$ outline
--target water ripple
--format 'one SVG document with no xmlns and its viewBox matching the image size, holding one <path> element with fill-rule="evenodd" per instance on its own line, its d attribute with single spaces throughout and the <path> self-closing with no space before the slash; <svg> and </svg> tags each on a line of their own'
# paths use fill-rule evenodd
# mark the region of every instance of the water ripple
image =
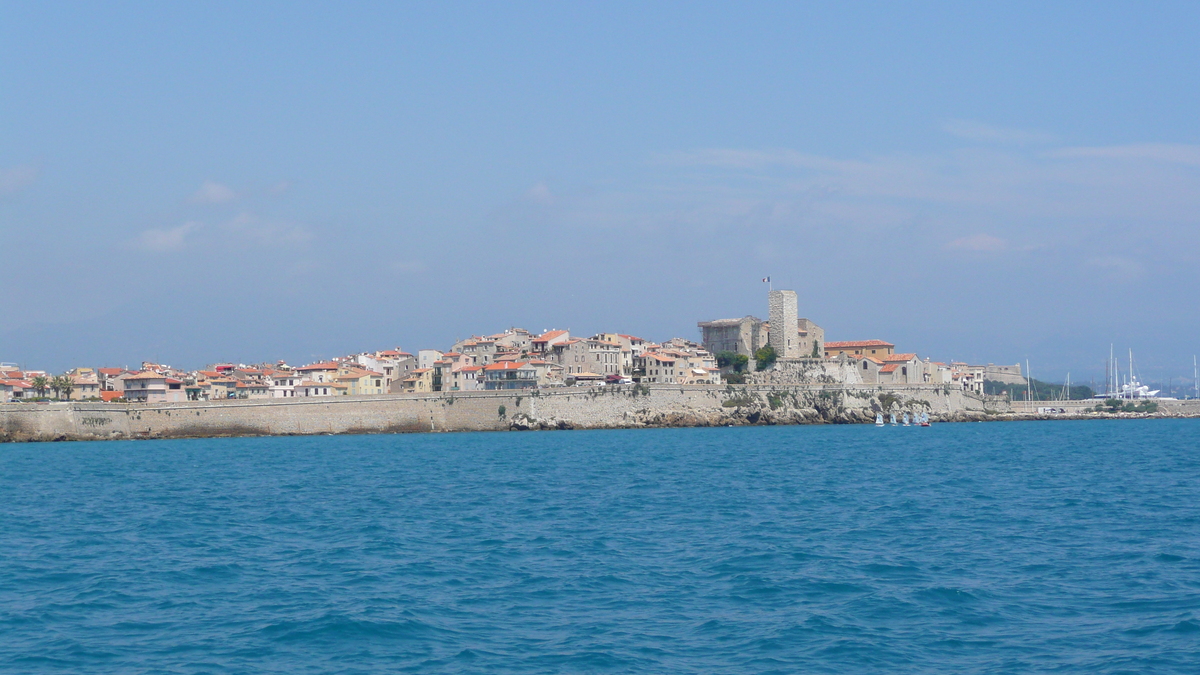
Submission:
<svg viewBox="0 0 1200 675">
<path fill-rule="evenodd" d="M 937 425 L 926 429 L 816 427 L 276 438 L 0 446 L 0 672 L 375 673 L 629 673 L 895 673 L 1143 673 L 1200 673 L 1200 420 Z"/>
</svg>

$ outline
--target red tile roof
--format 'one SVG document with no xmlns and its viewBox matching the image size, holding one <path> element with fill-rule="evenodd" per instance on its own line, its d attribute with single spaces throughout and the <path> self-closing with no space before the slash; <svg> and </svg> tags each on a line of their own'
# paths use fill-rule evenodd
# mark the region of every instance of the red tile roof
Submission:
<svg viewBox="0 0 1200 675">
<path fill-rule="evenodd" d="M 484 367 L 484 370 L 489 371 L 502 371 L 518 369 L 528 364 L 524 362 L 502 361 L 502 362 L 494 363 Z"/>
<path fill-rule="evenodd" d="M 893 347 L 896 345 L 877 339 L 861 341 L 831 341 L 824 343 L 825 349 L 840 349 L 851 348 L 874 347 Z"/>
<path fill-rule="evenodd" d="M 301 367 L 294 369 L 298 371 L 334 370 L 338 369 L 339 364 L 334 362 L 322 362 Z"/>
<path fill-rule="evenodd" d="M 166 379 L 166 377 L 160 374 L 150 371 L 143 371 L 124 379 L 129 380 L 138 380 L 161 379 Z"/>
<path fill-rule="evenodd" d="M 890 364 L 883 366 L 880 370 L 881 373 L 890 373 L 895 371 L 899 368 L 899 364 Z"/>
<path fill-rule="evenodd" d="M 569 332 L 565 330 L 551 330 L 532 340 L 532 342 L 547 342 L 552 339 L 559 337 Z"/>
<path fill-rule="evenodd" d="M 905 362 L 913 360 L 917 358 L 916 353 L 905 353 L 903 354 L 894 354 L 885 356 L 883 360 L 886 362 Z"/>
</svg>

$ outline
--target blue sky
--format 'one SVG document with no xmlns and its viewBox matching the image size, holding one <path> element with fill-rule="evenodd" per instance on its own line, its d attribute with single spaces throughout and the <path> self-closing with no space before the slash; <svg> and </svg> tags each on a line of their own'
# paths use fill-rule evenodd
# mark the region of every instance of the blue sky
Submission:
<svg viewBox="0 0 1200 675">
<path fill-rule="evenodd" d="M 8 263 L 0 281 L 0 359 L 58 371 L 79 364 L 131 365 L 148 358 L 187 367 L 222 360 L 299 362 L 364 349 L 442 347 L 460 337 L 512 326 L 697 337 L 696 321 L 766 312 L 763 275 L 800 292 L 801 312 L 824 326 L 830 339 L 882 338 L 933 358 L 1009 363 L 1031 359 L 1035 376 L 1101 374 L 1109 343 L 1133 350 L 1148 377 L 1190 375 L 1191 355 L 1200 350 L 1200 104 L 1200 4 L 1005 3 L 758 4 L 740 3 L 119 3 L 100 5 L 0 2 L 0 246 Z"/>
</svg>

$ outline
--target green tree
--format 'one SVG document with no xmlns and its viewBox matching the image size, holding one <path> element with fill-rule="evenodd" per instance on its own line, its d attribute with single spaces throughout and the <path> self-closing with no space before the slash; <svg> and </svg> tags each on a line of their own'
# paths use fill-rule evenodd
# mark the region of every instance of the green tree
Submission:
<svg viewBox="0 0 1200 675">
<path fill-rule="evenodd" d="M 811 358 L 821 358 L 821 345 L 818 341 L 814 340 Z"/>
<path fill-rule="evenodd" d="M 74 389 L 74 382 L 70 375 L 62 375 L 60 382 L 60 389 L 63 397 L 69 400 L 70 396 Z"/>
<path fill-rule="evenodd" d="M 735 373 L 740 373 L 744 371 L 748 365 L 749 359 L 746 355 L 741 354 L 728 350 L 717 352 L 717 365 L 722 368 L 732 368 Z"/>
<path fill-rule="evenodd" d="M 50 381 L 46 376 L 40 375 L 33 378 L 31 382 L 39 397 L 44 397 L 47 389 L 50 387 Z"/>
<path fill-rule="evenodd" d="M 55 399 L 61 399 L 61 393 L 63 386 L 64 376 L 56 376 L 50 380 L 50 388 L 55 394 Z"/>
<path fill-rule="evenodd" d="M 766 370 L 775 364 L 777 357 L 776 352 L 771 345 L 766 345 L 755 352 L 755 359 L 757 364 L 756 368 L 760 371 Z"/>
</svg>

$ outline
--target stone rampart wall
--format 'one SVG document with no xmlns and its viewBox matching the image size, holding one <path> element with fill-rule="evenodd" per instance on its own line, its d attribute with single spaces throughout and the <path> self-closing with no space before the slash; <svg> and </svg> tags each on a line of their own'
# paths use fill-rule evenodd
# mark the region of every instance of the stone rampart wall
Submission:
<svg viewBox="0 0 1200 675">
<path fill-rule="evenodd" d="M 307 434 L 376 433 L 565 428 L 604 428 L 789 423 L 860 422 L 873 418 L 875 410 L 924 411 L 943 417 L 984 409 L 983 399 L 946 386 L 745 385 L 741 386 L 624 385 L 607 387 L 550 389 L 515 392 L 478 392 L 299 399 L 241 400 L 160 404 L 68 403 L 0 405 L 0 440 L 69 440 Z"/>
</svg>

